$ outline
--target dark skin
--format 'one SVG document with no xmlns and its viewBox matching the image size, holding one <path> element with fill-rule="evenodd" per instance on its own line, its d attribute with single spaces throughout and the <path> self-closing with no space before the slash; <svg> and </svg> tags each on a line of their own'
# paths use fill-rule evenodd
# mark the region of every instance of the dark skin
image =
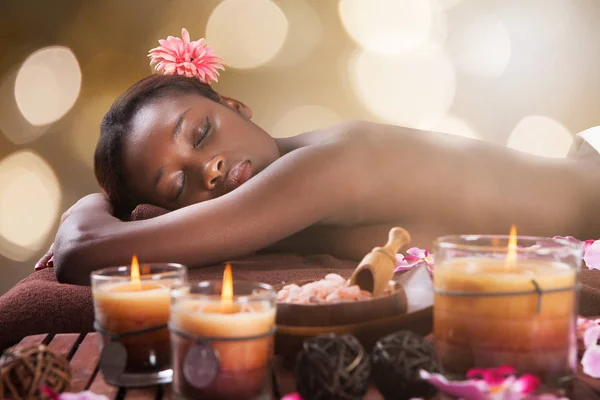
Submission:
<svg viewBox="0 0 600 400">
<path fill-rule="evenodd" d="M 274 139 L 251 121 L 251 110 L 240 102 L 223 97 L 220 104 L 194 94 L 160 99 L 143 107 L 136 115 L 125 145 L 125 176 L 137 201 L 175 210 L 168 214 L 145 221 L 123 222 L 111 215 L 112 209 L 104 193 L 86 196 L 70 209 L 57 234 L 54 249 L 54 265 L 59 282 L 87 284 L 91 270 L 107 266 L 128 264 L 135 253 L 145 262 L 177 262 L 196 267 L 239 257 L 261 250 L 307 254 L 328 253 L 340 258 L 358 260 L 375 246 L 384 243 L 391 228 L 399 225 L 409 230 L 413 239 L 411 245 L 428 248 L 436 237 L 448 234 L 507 234 L 511 224 L 516 224 L 520 234 L 545 236 L 570 235 L 584 239 L 600 237 L 600 226 L 591 220 L 593 207 L 600 198 L 598 190 L 600 158 L 554 159 L 532 156 L 488 143 L 448 135 L 364 122 L 352 122 L 284 139 Z"/>
</svg>

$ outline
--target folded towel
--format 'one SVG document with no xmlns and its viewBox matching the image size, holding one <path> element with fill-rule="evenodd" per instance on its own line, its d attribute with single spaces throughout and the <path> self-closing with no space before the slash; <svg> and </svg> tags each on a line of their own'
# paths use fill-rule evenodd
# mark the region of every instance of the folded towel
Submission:
<svg viewBox="0 0 600 400">
<path fill-rule="evenodd" d="M 21 281 L 0 298 L 0 350 L 16 343 L 25 336 L 42 333 L 83 333 L 93 331 L 93 307 L 90 287 L 63 284 L 57 283 L 53 269 L 46 269 L 32 274 Z M 232 262 L 234 278 L 262 282 L 274 285 L 303 280 L 313 280 L 320 279 L 329 273 L 338 273 L 348 278 L 357 262 L 344 261 L 325 255 L 308 256 L 304 257 L 284 254 L 271 254 L 249 257 Z M 221 279 L 223 274 L 223 263 L 213 266 L 189 270 L 190 281 Z"/>
</svg>

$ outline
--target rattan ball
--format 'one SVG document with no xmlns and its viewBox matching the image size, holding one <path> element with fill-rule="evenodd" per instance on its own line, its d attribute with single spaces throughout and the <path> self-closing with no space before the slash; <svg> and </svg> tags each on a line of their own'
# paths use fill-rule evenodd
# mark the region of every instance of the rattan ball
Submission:
<svg viewBox="0 0 600 400">
<path fill-rule="evenodd" d="M 55 353 L 44 345 L 32 345 L 30 346 L 16 346 L 5 350 L 0 358 L 0 399 L 9 398 L 13 400 L 21 400 L 38 399 L 46 397 L 39 390 L 44 387 L 48 387 L 58 394 L 69 389 L 71 374 L 68 360 L 64 357 Z"/>
<path fill-rule="evenodd" d="M 306 339 L 303 344 L 303 350 L 297 355 L 296 366 L 297 392 L 305 399 L 318 400 L 358 400 L 363 398 L 368 388 L 369 377 L 371 368 L 368 354 L 357 339 L 350 335 L 339 336 L 331 335 L 324 335 Z"/>
<path fill-rule="evenodd" d="M 419 373 L 421 369 L 431 372 L 442 372 L 442 368 L 433 346 L 421 336 L 409 331 L 400 331 L 383 338 L 376 343 L 371 355 L 373 380 L 379 390 L 386 400 L 390 399 L 399 400 L 421 397 L 426 398 L 436 392 L 435 388 L 420 378 Z"/>
</svg>

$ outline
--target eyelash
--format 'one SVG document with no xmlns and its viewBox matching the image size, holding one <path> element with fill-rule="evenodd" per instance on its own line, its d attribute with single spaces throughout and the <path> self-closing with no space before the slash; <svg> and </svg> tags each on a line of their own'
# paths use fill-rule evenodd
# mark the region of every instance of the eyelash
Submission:
<svg viewBox="0 0 600 400">
<path fill-rule="evenodd" d="M 187 179 L 187 175 L 185 172 L 182 174 L 181 181 L 177 194 L 175 198 L 175 200 L 178 200 L 182 193 L 184 188 L 186 177 Z"/>
<path fill-rule="evenodd" d="M 193 147 L 197 149 L 207 136 L 211 129 L 212 125 L 210 122 L 208 117 L 206 117 L 206 123 L 203 128 L 198 138 L 194 140 Z"/>
</svg>

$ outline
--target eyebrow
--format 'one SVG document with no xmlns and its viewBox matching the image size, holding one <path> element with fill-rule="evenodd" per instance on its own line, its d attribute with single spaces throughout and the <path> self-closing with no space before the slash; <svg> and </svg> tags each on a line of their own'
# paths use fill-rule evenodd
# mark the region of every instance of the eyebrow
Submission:
<svg viewBox="0 0 600 400">
<path fill-rule="evenodd" d="M 177 136 L 181 131 L 181 130 L 185 116 L 192 108 L 188 108 L 181 113 L 173 127 L 172 134 L 172 140 L 175 140 Z M 154 187 L 156 188 L 162 177 L 164 173 L 165 168 L 163 165 L 158 171 L 154 178 Z"/>
</svg>

